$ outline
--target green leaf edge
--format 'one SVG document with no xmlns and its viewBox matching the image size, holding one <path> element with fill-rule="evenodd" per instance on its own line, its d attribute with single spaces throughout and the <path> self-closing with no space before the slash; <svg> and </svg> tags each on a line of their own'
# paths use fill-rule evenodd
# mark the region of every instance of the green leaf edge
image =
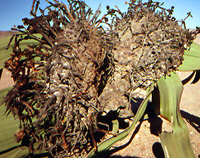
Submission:
<svg viewBox="0 0 200 158">
<path fill-rule="evenodd" d="M 195 158 L 195 156 L 193 150 L 191 146 L 188 129 L 186 124 L 181 116 L 179 106 L 183 89 L 183 86 L 181 81 L 178 75 L 174 73 L 172 73 L 170 77 L 162 77 L 158 82 L 158 86 L 160 94 L 160 115 L 161 115 L 169 121 L 171 121 L 171 116 L 173 116 L 173 130 L 172 132 L 162 133 L 160 135 L 161 144 L 162 144 L 166 158 L 175 158 L 179 157 L 184 158 Z"/>
<path fill-rule="evenodd" d="M 196 43 L 194 43 L 191 45 L 191 49 L 189 50 L 185 50 L 184 53 L 184 57 L 183 55 L 184 59 L 183 64 L 179 66 L 178 70 L 181 71 L 191 71 L 200 70 L 200 45 Z"/>
</svg>

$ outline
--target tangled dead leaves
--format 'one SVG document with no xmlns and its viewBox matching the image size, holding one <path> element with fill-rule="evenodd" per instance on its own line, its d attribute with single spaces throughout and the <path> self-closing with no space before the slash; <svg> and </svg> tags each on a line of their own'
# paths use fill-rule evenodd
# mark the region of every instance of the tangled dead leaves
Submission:
<svg viewBox="0 0 200 158">
<path fill-rule="evenodd" d="M 131 1 L 127 12 L 123 13 L 118 9 L 112 9 L 108 6 L 108 13 L 99 19 L 100 12 L 99 8 L 95 13 L 83 2 L 74 0 L 68 0 L 68 7 L 64 4 L 56 0 L 52 2 L 48 1 L 49 6 L 44 9 L 39 8 L 39 1 L 33 0 L 33 4 L 31 12 L 33 19 L 23 19 L 24 25 L 15 28 L 19 33 L 13 36 L 10 42 L 14 39 L 14 43 L 13 52 L 10 59 L 6 61 L 5 66 L 12 74 L 15 84 L 5 98 L 4 102 L 7 107 L 6 113 L 11 113 L 20 120 L 20 125 L 21 131 L 15 135 L 18 142 L 28 137 L 28 146 L 31 151 L 47 151 L 54 157 L 85 156 L 97 143 L 96 131 L 103 131 L 99 125 L 101 116 L 103 112 L 117 109 L 121 106 L 125 107 L 124 114 L 127 113 L 127 105 L 130 105 L 130 99 L 135 89 L 139 87 L 145 89 L 153 82 L 156 82 L 162 75 L 169 75 L 171 71 L 175 71 L 182 62 L 184 50 L 190 45 L 197 32 L 192 32 L 178 25 L 177 20 L 172 16 L 173 8 L 168 10 L 162 7 L 162 4 L 150 1 L 146 3 L 142 3 L 142 1 Z M 34 41 L 25 48 L 20 47 L 22 41 Z M 110 27 L 107 31 L 101 26 L 104 22 Z M 37 11 L 40 11 L 40 15 L 36 15 Z M 101 137 L 97 140 L 101 141 L 104 137 Z"/>
</svg>

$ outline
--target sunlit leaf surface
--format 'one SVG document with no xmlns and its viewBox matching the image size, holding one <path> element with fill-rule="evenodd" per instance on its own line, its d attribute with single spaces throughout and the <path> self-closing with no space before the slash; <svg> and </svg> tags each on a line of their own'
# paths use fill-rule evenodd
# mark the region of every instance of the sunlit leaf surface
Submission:
<svg viewBox="0 0 200 158">
<path fill-rule="evenodd" d="M 161 133 L 160 137 L 163 148 L 165 152 L 165 156 L 167 157 L 174 158 L 179 158 L 177 157 L 184 158 L 191 158 L 195 157 L 190 143 L 189 134 L 186 124 L 181 116 L 179 106 L 180 101 L 182 93 L 183 87 L 182 83 L 180 79 L 177 74 L 172 73 L 170 77 L 165 77 L 167 78 L 162 77 L 158 82 L 158 86 L 160 95 L 160 115 L 167 119 L 169 121 L 171 121 L 171 115 L 173 118 L 173 132 Z"/>
<path fill-rule="evenodd" d="M 189 51 L 187 50 L 183 53 L 185 53 L 184 55 L 184 59 L 183 63 L 179 68 L 180 71 L 190 71 L 199 70 L 200 68 L 200 45 L 196 44 L 198 43 L 193 43 L 190 50 Z"/>
</svg>

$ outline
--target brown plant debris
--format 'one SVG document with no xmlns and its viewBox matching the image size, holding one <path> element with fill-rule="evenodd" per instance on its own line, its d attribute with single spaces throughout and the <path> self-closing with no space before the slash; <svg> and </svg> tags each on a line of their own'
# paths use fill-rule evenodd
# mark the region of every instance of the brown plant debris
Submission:
<svg viewBox="0 0 200 158">
<path fill-rule="evenodd" d="M 121 15 L 114 19 L 114 23 L 113 24 L 118 37 L 117 38 L 119 44 L 117 44 L 117 51 L 120 51 L 122 53 L 117 53 L 116 59 L 123 65 L 129 65 L 131 68 L 131 76 L 130 74 L 131 83 L 134 88 L 138 86 L 145 89 L 153 82 L 157 81 L 160 77 L 164 75 L 169 75 L 173 71 L 177 70 L 178 66 L 182 64 L 184 51 L 190 45 L 196 34 L 189 31 L 181 26 L 179 22 L 172 16 L 174 7 L 171 7 L 171 9 L 167 9 L 163 8 L 161 3 L 150 1 L 143 4 L 141 0 L 137 1 L 134 0 L 128 3 L 129 7 L 127 13 L 121 13 L 118 8 L 116 11 Z"/>
<path fill-rule="evenodd" d="M 100 11 L 99 9 L 93 14 L 92 10 L 82 1 L 78 1 L 70 0 L 68 8 L 64 4 L 57 1 L 49 2 L 50 6 L 46 7 L 44 10 L 40 9 L 41 15 L 35 15 L 38 9 L 39 1 L 33 1 L 31 13 L 34 18 L 31 19 L 23 18 L 24 26 L 18 26 L 19 33 L 11 38 L 11 42 L 14 38 L 15 43 L 11 57 L 5 64 L 5 67 L 12 72 L 12 76 L 15 82 L 15 86 L 8 94 L 5 99 L 5 103 L 7 107 L 7 113 L 11 112 L 20 119 L 24 134 L 30 136 L 30 142 L 29 144 L 30 150 L 48 150 L 52 156 L 57 157 L 70 156 L 74 155 L 78 156 L 85 155 L 96 143 L 92 138 L 93 136 L 91 131 L 97 130 L 97 115 L 102 112 L 104 108 L 99 102 L 98 97 L 106 83 L 108 76 L 112 74 L 112 43 L 103 28 L 99 27 L 98 18 Z M 32 45 L 27 45 L 27 48 L 22 49 L 19 42 L 32 39 L 37 42 Z"/>
<path fill-rule="evenodd" d="M 101 18 L 99 16 L 101 12 L 99 9 L 94 13 L 83 1 L 75 0 L 68 0 L 68 6 L 56 0 L 51 1 L 45 0 L 50 4 L 44 10 L 39 7 L 40 0 L 33 0 L 31 12 L 33 19 L 23 18 L 24 25 L 14 28 L 18 33 L 12 37 L 8 45 L 14 40 L 13 52 L 10 59 L 5 62 L 5 66 L 12 74 L 15 84 L 13 88 L 9 91 L 4 101 L 7 114 L 11 113 L 20 120 L 20 132 L 16 133 L 16 138 L 18 142 L 24 139 L 29 139 L 27 145 L 30 151 L 34 152 L 38 151 L 42 152 L 47 151 L 54 157 L 60 157 L 85 156 L 92 148 L 96 148 L 97 142 L 96 131 L 107 132 L 99 127 L 101 123 L 108 123 L 107 119 L 109 113 L 119 111 L 121 115 L 132 115 L 132 113 L 127 113 L 136 89 L 139 88 L 146 89 L 154 82 L 164 75 L 169 75 L 171 71 L 176 71 L 183 60 L 184 50 L 189 47 L 197 32 L 191 32 L 179 25 L 177 20 L 172 16 L 173 8 L 169 9 L 164 9 L 160 3 L 150 1 L 145 3 L 133 0 L 129 4 L 128 12 L 123 13 L 116 5 L 116 9 L 112 9 L 107 5 L 108 13 Z M 102 27 L 103 23 L 111 27 L 107 31 Z M 20 42 L 27 42 L 27 47 L 22 47 Z M 106 117 L 102 116 L 103 111 L 107 113 Z M 102 136 L 97 141 L 102 141 Z"/>
</svg>

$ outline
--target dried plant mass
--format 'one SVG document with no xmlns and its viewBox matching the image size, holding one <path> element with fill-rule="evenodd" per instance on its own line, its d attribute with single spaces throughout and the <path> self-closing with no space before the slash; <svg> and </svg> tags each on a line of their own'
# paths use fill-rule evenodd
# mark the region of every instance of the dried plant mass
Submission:
<svg viewBox="0 0 200 158">
<path fill-rule="evenodd" d="M 97 115 L 102 112 L 104 108 L 99 102 L 98 97 L 106 83 L 107 75 L 111 74 L 113 68 L 111 63 L 112 51 L 111 53 L 112 46 L 109 37 L 101 27 L 98 27 L 98 17 L 101 10 L 97 10 L 93 15 L 92 11 L 84 2 L 78 1 L 69 1 L 69 9 L 63 4 L 59 2 L 52 3 L 44 10 L 40 9 L 41 15 L 37 16 L 36 14 L 39 2 L 34 1 L 31 13 L 34 17 L 33 19 L 23 19 L 24 25 L 28 25 L 27 29 L 23 26 L 18 26 L 20 34 L 12 37 L 16 40 L 12 56 L 5 64 L 6 68 L 11 71 L 16 84 L 6 97 L 5 101 L 8 108 L 7 111 L 10 111 L 20 119 L 22 123 L 24 135 L 30 135 L 30 150 L 43 149 L 47 149 L 53 157 L 77 155 L 78 156 L 86 154 L 91 148 L 95 142 L 92 139 L 93 132 L 97 127 Z M 32 45 L 28 45 L 26 49 L 21 50 L 20 45 L 20 41 L 34 39 L 39 43 Z M 45 11 L 48 11 L 48 15 L 44 15 Z M 40 142 L 37 146 L 35 142 Z M 18 141 L 22 138 L 17 137 Z M 32 119 L 38 120 L 33 122 Z M 38 37 L 39 33 L 42 37 Z M 36 60 L 37 56 L 40 60 Z"/>
<path fill-rule="evenodd" d="M 14 40 L 13 52 L 10 59 L 5 62 L 5 66 L 12 74 L 15 84 L 5 98 L 4 102 L 7 107 L 6 113 L 11 113 L 20 120 L 20 132 L 16 133 L 16 139 L 18 142 L 28 137 L 30 142 L 27 145 L 30 151 L 47 151 L 54 157 L 86 156 L 91 149 L 96 148 L 97 140 L 94 132 L 102 130 L 99 125 L 103 112 L 123 108 L 121 115 L 130 114 L 127 109 L 131 102 L 128 98 L 133 97 L 132 92 L 138 88 L 146 89 L 154 82 L 164 75 L 169 75 L 171 71 L 176 71 L 183 60 L 184 50 L 189 47 L 197 32 L 191 32 L 179 25 L 177 20 L 172 16 L 173 8 L 168 10 L 162 7 L 160 3 L 150 1 L 146 3 L 142 3 L 142 1 L 131 1 L 127 12 L 122 13 L 119 8 L 113 9 L 107 6 L 108 13 L 101 18 L 99 17 L 101 12 L 99 9 L 95 12 L 82 1 L 72 0 L 68 0 L 68 6 L 56 0 L 52 2 L 48 1 L 49 5 L 44 9 L 39 8 L 39 1 L 33 0 L 33 4 L 31 12 L 33 19 L 23 19 L 24 25 L 13 29 L 20 32 L 12 37 L 8 46 L 9 47 L 12 40 Z M 20 46 L 21 42 L 25 41 L 34 40 L 33 44 L 30 44 L 24 49 Z M 105 22 L 110 28 L 106 31 L 102 26 Z M 98 141 L 104 140 L 102 136 Z"/>
<path fill-rule="evenodd" d="M 118 11 L 121 15 L 121 17 L 117 17 L 114 21 L 114 26 L 118 36 L 117 40 L 119 40 L 117 50 L 122 53 L 115 53 L 120 56 L 117 57 L 120 63 L 131 66 L 131 81 L 134 87 L 140 87 L 145 89 L 150 86 L 151 83 L 157 81 L 160 77 L 164 75 L 169 75 L 173 71 L 177 70 L 178 66 L 182 65 L 184 50 L 189 47 L 193 38 L 188 39 L 188 33 L 191 38 L 193 33 L 181 26 L 180 26 L 176 20 L 172 15 L 173 11 L 173 7 L 170 9 L 166 9 L 162 7 L 162 4 L 155 2 L 150 1 L 146 3 L 131 1 L 128 10 L 125 14 Z"/>
</svg>

